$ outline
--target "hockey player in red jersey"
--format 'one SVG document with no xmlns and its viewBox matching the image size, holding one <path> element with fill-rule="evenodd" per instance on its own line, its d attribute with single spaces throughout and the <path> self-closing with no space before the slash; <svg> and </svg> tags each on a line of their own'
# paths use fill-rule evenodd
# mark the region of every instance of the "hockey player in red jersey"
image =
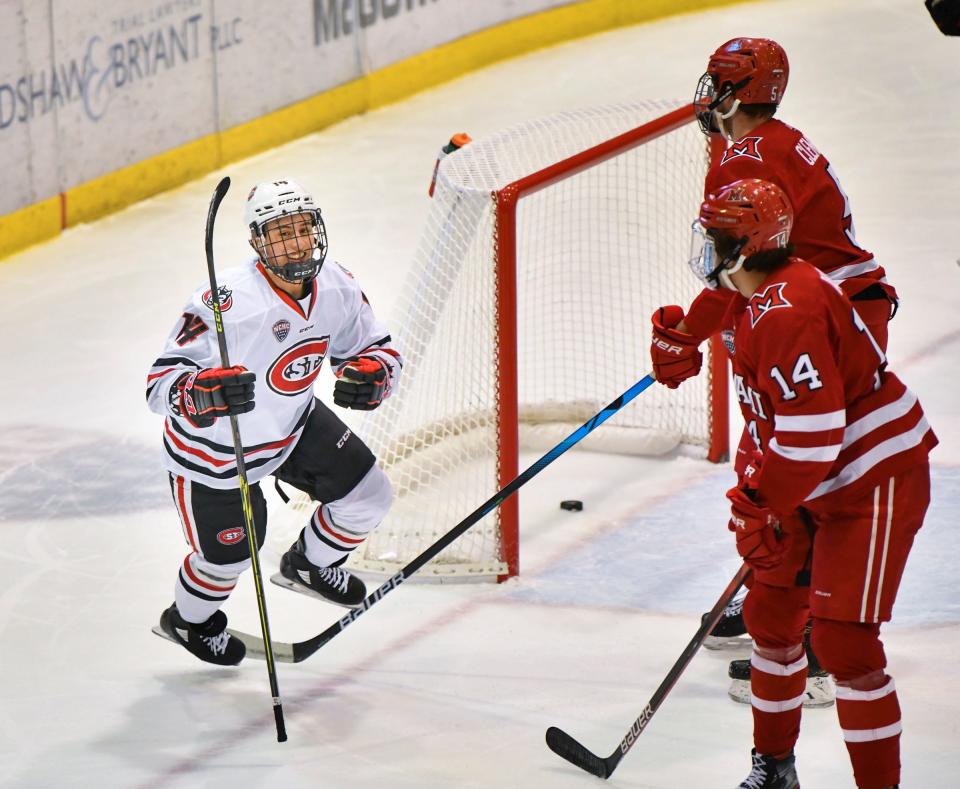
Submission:
<svg viewBox="0 0 960 789">
<path fill-rule="evenodd" d="M 233 666 L 245 656 L 244 644 L 226 631 L 226 616 L 220 609 L 250 562 L 230 421 L 221 417 L 238 414 L 257 541 L 262 546 L 268 513 L 259 481 L 269 474 L 310 495 L 319 504 L 297 540 L 283 556 L 274 582 L 348 607 L 359 605 L 367 594 L 363 582 L 340 566 L 385 515 L 393 498 L 390 484 L 369 449 L 336 415 L 313 395 L 313 385 L 327 356 L 335 371 L 334 403 L 342 407 L 367 410 L 377 407 L 397 385 L 402 361 L 353 276 L 336 262 L 326 262 L 327 230 L 311 195 L 291 180 L 260 183 L 247 196 L 245 218 L 256 257 L 219 275 L 219 297 L 223 329 L 231 357 L 244 366 L 221 368 L 210 293 L 204 286 L 192 294 L 147 377 L 147 401 L 151 410 L 164 415 L 164 460 L 174 501 L 190 550 L 181 566 L 175 586 L 175 603 L 161 614 L 160 631 L 204 661 Z"/>
<path fill-rule="evenodd" d="M 884 353 L 887 346 L 887 323 L 896 311 L 896 292 L 887 282 L 883 268 L 857 241 L 849 202 L 831 165 L 803 133 L 774 117 L 787 87 L 790 66 L 785 52 L 777 42 L 760 38 L 736 38 L 723 44 L 712 54 L 697 87 L 694 101 L 703 133 L 722 136 L 728 142 L 724 154 L 709 168 L 704 187 L 704 197 L 738 178 L 760 178 L 776 184 L 785 192 L 796 214 L 792 239 L 798 255 L 827 274 L 849 297 Z M 720 331 L 726 339 L 732 330 L 722 322 L 732 295 L 729 291 L 704 289 L 685 314 L 680 307 L 661 308 L 653 317 L 653 368 L 658 381 L 672 388 L 699 372 L 702 359 L 699 347 L 703 341 Z M 725 637 L 743 633 L 739 600 L 719 623 L 707 645 L 726 643 Z M 828 682 L 812 676 L 807 701 L 812 707 L 831 702 Z M 744 433 L 735 461 L 741 472 L 748 461 L 752 442 Z"/>
<path fill-rule="evenodd" d="M 729 529 L 735 533 L 738 552 L 754 570 L 754 582 L 744 604 L 744 620 L 754 642 L 750 671 L 755 743 L 752 770 L 740 789 L 794 789 L 798 786 L 792 750 L 799 734 L 801 705 L 807 662 L 802 643 L 804 624 L 812 617 L 812 643 L 822 664 L 837 680 L 837 714 L 859 789 L 885 789 L 899 785 L 900 713 L 893 679 L 885 673 L 886 662 L 879 634 L 881 622 L 889 621 L 905 562 L 930 500 L 928 453 L 937 442 L 915 395 L 889 370 L 883 350 L 836 281 L 795 255 L 790 239 L 794 213 L 783 189 L 760 179 L 739 179 L 705 199 L 694 227 L 695 249 L 689 264 L 709 289 L 727 290 L 734 387 L 756 450 L 728 495 L 732 505 Z"/>
</svg>

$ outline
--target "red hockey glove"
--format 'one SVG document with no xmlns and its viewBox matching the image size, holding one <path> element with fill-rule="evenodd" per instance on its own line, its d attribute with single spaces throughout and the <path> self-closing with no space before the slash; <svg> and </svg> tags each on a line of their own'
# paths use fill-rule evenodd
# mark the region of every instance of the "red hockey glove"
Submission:
<svg viewBox="0 0 960 789">
<path fill-rule="evenodd" d="M 349 361 L 336 371 L 337 380 L 334 389 L 334 403 L 342 407 L 360 410 L 371 410 L 379 406 L 389 391 L 389 372 L 384 361 L 374 356 L 360 356 Z"/>
<path fill-rule="evenodd" d="M 658 308 L 651 318 L 653 330 L 652 335 L 651 352 L 654 374 L 657 381 L 672 389 L 677 387 L 685 380 L 698 374 L 702 365 L 702 353 L 698 350 L 699 342 L 694 336 L 674 328 L 684 319 L 684 312 L 681 307 L 674 305 Z"/>
<path fill-rule="evenodd" d="M 749 490 L 733 487 L 726 494 L 731 503 L 731 517 L 727 528 L 736 534 L 737 551 L 754 570 L 771 570 L 780 564 L 786 551 L 786 541 L 779 539 L 779 518 L 770 508 L 762 506 L 754 501 Z"/>
<path fill-rule="evenodd" d="M 210 368 L 182 375 L 176 384 L 180 414 L 196 427 L 208 427 L 213 425 L 217 417 L 242 414 L 253 410 L 255 405 L 254 398 L 255 374 L 240 365 L 227 368 Z"/>
</svg>

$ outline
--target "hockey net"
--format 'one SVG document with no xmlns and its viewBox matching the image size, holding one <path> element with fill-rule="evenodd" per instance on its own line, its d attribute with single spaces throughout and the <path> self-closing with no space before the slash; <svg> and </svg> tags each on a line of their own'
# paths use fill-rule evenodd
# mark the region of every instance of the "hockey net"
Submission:
<svg viewBox="0 0 960 789">
<path fill-rule="evenodd" d="M 567 112 L 517 126 L 470 144 L 441 161 L 430 211 L 406 283 L 387 322 L 406 363 L 398 391 L 363 422 L 361 433 L 390 477 L 397 497 L 387 518 L 350 559 L 352 569 L 392 575 L 516 477 L 520 447 L 547 451 L 641 377 L 649 366 L 649 317 L 660 304 L 688 304 L 699 288 L 686 266 L 691 225 L 700 201 L 709 152 L 688 105 L 647 102 Z M 705 363 L 704 373 L 675 390 L 654 386 L 581 443 L 580 448 L 613 453 L 665 453 L 682 444 L 704 457 L 718 459 L 725 454 L 726 427 L 715 418 L 726 414 L 725 381 Z M 419 573 L 435 579 L 505 578 L 518 572 L 517 496 L 512 496 L 441 553 Z M 314 505 L 303 499 L 293 503 L 304 523 Z"/>
</svg>

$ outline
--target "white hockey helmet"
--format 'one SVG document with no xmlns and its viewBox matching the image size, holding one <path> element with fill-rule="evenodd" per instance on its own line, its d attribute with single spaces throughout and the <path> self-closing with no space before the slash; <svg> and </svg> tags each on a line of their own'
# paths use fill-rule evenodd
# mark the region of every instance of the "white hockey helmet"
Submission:
<svg viewBox="0 0 960 789">
<path fill-rule="evenodd" d="M 324 222 L 311 194 L 294 181 L 287 179 L 259 183 L 249 192 L 245 209 L 245 221 L 251 231 L 251 243 L 264 265 L 283 279 L 292 282 L 306 281 L 314 278 L 319 272 L 327 253 L 327 240 Z M 310 216 L 312 227 L 310 235 L 296 239 L 298 246 L 306 242 L 310 246 L 301 248 L 306 254 L 294 259 L 289 253 L 286 242 L 268 243 L 265 233 L 265 226 L 274 220 L 290 216 L 292 225 L 293 216 L 302 214 Z"/>
</svg>

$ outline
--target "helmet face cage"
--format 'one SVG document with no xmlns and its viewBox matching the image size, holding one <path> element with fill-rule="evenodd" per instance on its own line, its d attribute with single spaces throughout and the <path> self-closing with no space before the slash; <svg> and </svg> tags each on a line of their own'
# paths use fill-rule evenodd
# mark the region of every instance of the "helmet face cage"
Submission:
<svg viewBox="0 0 960 789">
<path fill-rule="evenodd" d="M 691 250 L 688 265 L 698 279 L 709 289 L 718 289 L 722 283 L 726 287 L 728 281 L 721 276 L 728 270 L 728 263 L 734 262 L 733 270 L 738 270 L 743 263 L 742 250 L 745 239 L 732 243 L 722 243 L 723 251 L 718 249 L 714 231 L 708 231 L 698 218 L 692 224 Z M 720 240 L 726 242 L 732 239 L 728 237 Z"/>
<path fill-rule="evenodd" d="M 720 131 L 713 112 L 716 106 L 715 100 L 716 90 L 712 76 L 705 72 L 701 77 L 697 86 L 693 102 L 699 127 L 704 134 L 715 133 Z"/>
<path fill-rule="evenodd" d="M 318 209 L 304 209 L 267 220 L 259 225 L 255 222 L 250 225 L 253 244 L 264 266 L 285 281 L 294 283 L 310 281 L 319 273 L 327 253 L 327 239 L 325 225 Z M 303 233 L 304 219 L 309 221 L 309 230 Z"/>
</svg>

